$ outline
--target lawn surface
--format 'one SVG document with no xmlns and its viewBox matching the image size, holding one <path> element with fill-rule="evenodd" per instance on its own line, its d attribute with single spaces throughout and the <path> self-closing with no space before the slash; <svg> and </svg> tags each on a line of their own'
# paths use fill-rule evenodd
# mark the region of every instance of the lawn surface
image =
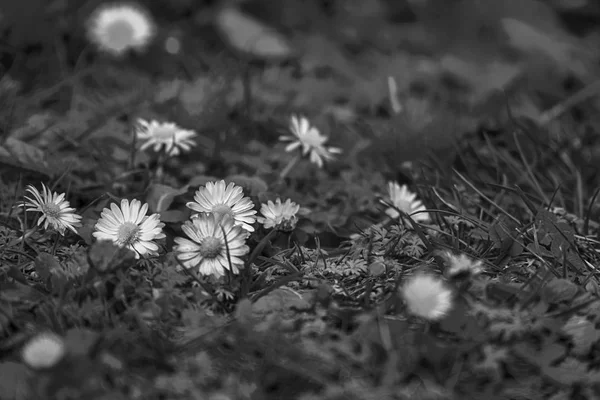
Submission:
<svg viewBox="0 0 600 400">
<path fill-rule="evenodd" d="M 102 16 L 104 2 L 23 1 L 0 5 L 3 30 L 0 98 L 0 399 L 21 399 L 319 399 L 600 399 L 600 201 L 599 85 L 600 7 L 593 1 L 521 1 L 250 0 L 239 3 L 186 0 L 141 2 L 131 13 Z"/>
</svg>

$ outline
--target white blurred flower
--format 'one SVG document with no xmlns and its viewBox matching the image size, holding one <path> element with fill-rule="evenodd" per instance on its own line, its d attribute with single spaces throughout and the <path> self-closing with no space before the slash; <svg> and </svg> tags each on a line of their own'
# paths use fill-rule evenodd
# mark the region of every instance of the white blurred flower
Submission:
<svg viewBox="0 0 600 400">
<path fill-rule="evenodd" d="M 405 283 L 401 289 L 401 293 L 406 303 L 409 312 L 417 316 L 430 320 L 436 320 L 446 315 L 450 310 L 452 306 L 452 291 L 439 279 L 429 275 L 423 274 L 419 274 L 412 277 Z"/>
<path fill-rule="evenodd" d="M 234 220 L 235 224 L 240 226 L 249 232 L 253 232 L 254 228 L 251 226 L 256 220 L 254 207 L 254 203 L 248 197 L 244 197 L 242 188 L 231 182 L 226 186 L 224 179 L 217 182 L 209 182 L 204 186 L 199 188 L 196 192 L 194 198 L 195 202 L 187 202 L 187 207 L 198 213 L 217 213 L 231 216 Z M 195 214 L 192 217 L 199 215 Z"/>
<path fill-rule="evenodd" d="M 266 229 L 275 228 L 285 231 L 290 231 L 295 228 L 297 221 L 296 215 L 301 207 L 289 199 L 282 203 L 280 198 L 277 198 L 275 203 L 269 200 L 266 204 L 262 203 L 260 211 L 263 217 L 257 217 L 258 222 L 262 224 Z"/>
<path fill-rule="evenodd" d="M 389 181 L 388 184 L 389 203 L 396 208 L 390 207 L 385 211 L 388 216 L 394 219 L 400 216 L 399 212 L 395 208 L 402 211 L 411 216 L 411 218 L 417 222 L 427 222 L 430 218 L 428 212 L 422 212 L 426 209 L 422 202 L 416 198 L 417 195 L 409 191 L 406 185 L 401 186 L 396 182 Z"/>
<path fill-rule="evenodd" d="M 29 367 L 33 369 L 44 369 L 53 367 L 60 362 L 66 353 L 66 346 L 62 338 L 56 334 L 52 333 L 40 333 L 28 341 L 24 346 L 21 352 L 21 357 L 24 363 Z"/>
<path fill-rule="evenodd" d="M 279 140 L 291 142 L 285 149 L 288 153 L 301 147 L 303 156 L 310 155 L 308 159 L 322 169 L 325 160 L 331 160 L 334 158 L 333 154 L 342 154 L 341 148 L 323 146 L 328 139 L 326 136 L 320 134 L 319 130 L 315 127 L 311 126 L 307 118 L 292 116 L 290 124 L 290 130 L 294 136 L 281 136 Z"/>
<path fill-rule="evenodd" d="M 150 13 L 137 4 L 131 3 L 104 4 L 98 7 L 89 18 L 87 22 L 87 32 L 89 40 L 93 43 L 101 50 L 112 54 L 116 56 L 120 56 L 130 49 L 143 50 L 149 43 L 155 34 L 156 29 Z"/>
<path fill-rule="evenodd" d="M 176 237 L 174 249 L 178 260 L 188 269 L 197 268 L 200 275 L 213 275 L 217 277 L 225 275 L 225 270 L 229 270 L 234 274 L 238 274 L 240 269 L 244 267 L 244 261 L 240 258 L 249 252 L 249 248 L 245 243 L 247 232 L 240 226 L 234 224 L 234 220 L 228 215 L 203 213 L 181 225 L 182 229 L 188 238 Z"/>
<path fill-rule="evenodd" d="M 25 203 L 26 211 L 36 211 L 42 213 L 37 223 L 38 226 L 44 223 L 44 229 L 48 229 L 49 226 L 57 231 L 63 236 L 66 228 L 77 234 L 75 227 L 81 226 L 81 216 L 75 213 L 75 209 L 70 207 L 70 203 L 65 198 L 65 193 L 60 194 L 53 192 L 42 183 L 42 194 L 35 187 L 28 185 L 26 191 L 33 195 L 33 198 L 25 196 L 26 201 Z"/>
<path fill-rule="evenodd" d="M 110 204 L 110 209 L 104 208 L 98 221 L 95 226 L 94 237 L 99 240 L 110 240 L 118 246 L 127 248 L 136 252 L 136 257 L 157 255 L 159 247 L 153 240 L 164 238 L 165 234 L 161 231 L 165 224 L 161 222 L 159 214 L 146 215 L 148 208 L 148 203 L 141 205 L 140 201 L 135 199 L 130 202 L 126 199 L 122 199 L 120 208 L 114 203 Z"/>
<path fill-rule="evenodd" d="M 450 266 L 446 272 L 448 277 L 452 278 L 458 275 L 463 275 L 474 276 L 479 274 L 483 271 L 482 264 L 482 260 L 474 260 L 463 253 L 455 255 L 450 252 L 445 252 L 444 257 Z"/>
<path fill-rule="evenodd" d="M 192 138 L 198 135 L 192 130 L 186 130 L 179 127 L 174 123 L 161 123 L 154 120 L 149 122 L 142 119 L 138 119 L 136 132 L 137 138 L 145 142 L 141 145 L 140 150 L 144 150 L 150 147 L 156 152 L 163 150 L 169 156 L 175 156 L 179 155 L 181 151 L 189 151 L 192 147 L 196 145 Z"/>
</svg>

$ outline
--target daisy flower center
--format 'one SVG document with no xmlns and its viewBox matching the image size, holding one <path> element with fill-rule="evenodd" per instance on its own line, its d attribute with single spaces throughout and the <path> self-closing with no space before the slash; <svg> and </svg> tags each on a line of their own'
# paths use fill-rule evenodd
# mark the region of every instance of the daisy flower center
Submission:
<svg viewBox="0 0 600 400">
<path fill-rule="evenodd" d="M 127 21 L 122 20 L 120 21 L 115 21 L 107 28 L 106 33 L 108 42 L 112 43 L 114 48 L 124 48 L 130 45 L 132 39 L 135 33 L 133 26 Z"/>
<path fill-rule="evenodd" d="M 218 204 L 212 207 L 212 212 L 217 213 L 224 215 L 229 215 L 230 217 L 234 217 L 234 214 L 231 208 L 231 207 L 228 206 L 224 204 Z"/>
<path fill-rule="evenodd" d="M 57 204 L 53 203 L 47 203 L 42 205 L 41 206 L 42 211 L 47 217 L 52 218 L 56 218 L 57 220 L 60 216 L 60 212 L 61 210 L 60 208 Z"/>
<path fill-rule="evenodd" d="M 411 211 L 411 202 L 407 200 L 403 199 L 398 199 L 392 203 L 398 209 L 407 213 L 410 213 Z"/>
<path fill-rule="evenodd" d="M 200 251 L 203 256 L 209 259 L 217 257 L 221 252 L 222 246 L 222 241 L 214 237 L 206 237 L 202 242 L 200 247 Z"/>
<path fill-rule="evenodd" d="M 117 242 L 123 245 L 130 245 L 135 242 L 138 238 L 140 229 L 138 225 L 131 222 L 125 222 L 119 227 L 117 235 Z"/>
<path fill-rule="evenodd" d="M 152 136 L 157 140 L 159 140 L 163 142 L 169 142 L 173 140 L 175 136 L 174 130 L 170 128 L 160 127 L 159 127 L 154 130 L 153 129 Z"/>
<path fill-rule="evenodd" d="M 318 147 L 322 146 L 323 141 L 321 136 L 316 132 L 311 130 L 302 138 L 302 141 L 311 147 Z"/>
</svg>

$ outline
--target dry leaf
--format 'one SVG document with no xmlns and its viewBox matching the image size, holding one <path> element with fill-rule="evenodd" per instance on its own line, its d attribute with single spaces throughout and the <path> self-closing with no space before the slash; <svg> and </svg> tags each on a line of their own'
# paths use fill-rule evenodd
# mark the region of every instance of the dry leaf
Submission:
<svg viewBox="0 0 600 400">
<path fill-rule="evenodd" d="M 225 7 L 217 14 L 216 21 L 217 26 L 228 42 L 235 50 L 242 52 L 261 59 L 282 59 L 291 57 L 293 53 L 293 49 L 285 37 L 274 29 L 265 25 L 249 15 L 242 12 L 234 7 Z"/>
</svg>

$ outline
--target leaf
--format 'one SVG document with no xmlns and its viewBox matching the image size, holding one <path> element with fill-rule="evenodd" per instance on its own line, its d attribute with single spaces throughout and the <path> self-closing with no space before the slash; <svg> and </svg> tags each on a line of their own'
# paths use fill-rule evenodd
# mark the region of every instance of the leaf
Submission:
<svg viewBox="0 0 600 400">
<path fill-rule="evenodd" d="M 198 188 L 206 185 L 206 183 L 210 182 L 219 181 L 219 179 L 213 176 L 199 175 L 194 177 L 188 182 L 187 186 L 193 188 Z"/>
<path fill-rule="evenodd" d="M 178 97 L 181 91 L 184 86 L 184 82 L 178 78 L 173 80 L 166 81 L 158 84 L 154 96 L 154 100 L 158 103 L 164 103 L 168 101 L 172 100 Z"/>
<path fill-rule="evenodd" d="M 594 322 L 588 320 L 582 316 L 574 315 L 568 320 L 562 328 L 562 331 L 570 337 L 574 345 L 571 351 L 578 356 L 584 356 L 590 353 L 594 344 L 600 340 L 600 331 L 595 326 Z"/>
<path fill-rule="evenodd" d="M 149 205 L 150 212 L 155 213 L 160 213 L 167 210 L 172 203 L 175 198 L 176 197 L 187 192 L 189 185 L 187 185 L 179 189 L 176 189 L 166 185 L 160 184 L 152 184 L 149 190 L 149 193 L 146 199 Z"/>
<path fill-rule="evenodd" d="M 257 196 L 261 193 L 268 191 L 268 186 L 266 182 L 262 179 L 256 176 L 236 175 L 230 175 L 227 180 L 233 182 L 237 185 L 243 187 L 246 195 Z"/>
<path fill-rule="evenodd" d="M 87 257 L 90 265 L 99 272 L 108 272 L 113 271 L 121 267 L 134 262 L 135 258 L 135 253 L 131 250 L 119 247 L 110 241 L 103 240 L 93 243 L 88 249 Z"/>
<path fill-rule="evenodd" d="M 305 309 L 310 307 L 309 302 L 299 293 L 287 287 L 280 287 L 259 298 L 252 306 L 252 310 L 254 314 L 262 315 L 285 310 L 293 307 L 297 309 Z"/>
<path fill-rule="evenodd" d="M 217 13 L 216 22 L 217 27 L 228 43 L 231 47 L 240 52 L 262 59 L 283 59 L 290 58 L 294 52 L 287 39 L 273 28 L 266 26 L 258 20 L 234 7 L 224 7 Z"/>
<path fill-rule="evenodd" d="M 65 341 L 71 354 L 78 356 L 87 356 L 91 351 L 100 338 L 100 335 L 96 332 L 83 328 L 73 328 L 68 330 L 65 336 Z"/>
<path fill-rule="evenodd" d="M 190 116 L 208 118 L 208 116 L 215 116 L 223 115 L 228 112 L 226 107 L 224 107 L 231 87 L 231 82 L 227 80 L 224 76 L 203 76 L 190 83 L 186 83 L 182 88 L 179 93 L 178 99 Z"/>
<path fill-rule="evenodd" d="M 369 274 L 370 275 L 375 277 L 380 276 L 385 273 L 386 269 L 385 263 L 378 261 L 371 263 L 368 268 Z"/>
<path fill-rule="evenodd" d="M 238 302 L 236 306 L 234 315 L 236 320 L 241 323 L 245 325 L 249 325 L 252 320 L 252 312 L 253 306 L 251 300 L 244 298 Z"/>
<path fill-rule="evenodd" d="M 518 256 L 523 251 L 523 246 L 516 238 L 518 234 L 517 228 L 517 224 L 506 216 L 504 215 L 500 215 L 489 228 L 489 234 L 494 243 L 494 248 L 499 248 L 502 253 L 505 253 L 513 257 Z"/>
<path fill-rule="evenodd" d="M 78 228 L 78 235 L 84 240 L 87 245 L 91 245 L 94 241 L 92 233 L 95 231 L 95 225 L 97 222 L 96 218 L 94 220 L 87 218 L 85 218 L 82 223 L 82 226 Z"/>
<path fill-rule="evenodd" d="M 580 382 L 585 385 L 588 384 L 586 374 L 589 371 L 587 363 L 583 363 L 573 358 L 568 358 L 559 365 L 560 366 L 555 367 L 548 364 L 544 365 L 541 369 L 541 374 L 562 385 L 573 386 Z"/>
<path fill-rule="evenodd" d="M 0 166 L 4 165 L 17 168 L 26 172 L 35 172 L 43 175 L 47 177 L 51 176 L 45 157 L 44 152 L 38 148 L 9 136 L 0 148 Z"/>
<path fill-rule="evenodd" d="M 579 290 L 578 286 L 572 282 L 566 279 L 557 279 L 552 280 L 545 285 L 541 291 L 541 295 L 542 299 L 548 303 L 553 304 L 564 302 L 569 302 L 578 294 Z"/>
<path fill-rule="evenodd" d="M 550 244 L 550 252 L 561 264 L 566 255 L 567 262 L 574 266 L 577 270 L 582 271 L 587 269 L 581 258 L 573 249 L 576 248 L 575 239 L 575 232 L 571 226 L 567 223 L 558 219 L 556 215 L 545 209 L 539 209 L 535 218 L 535 223 L 538 228 L 538 236 L 541 244 Z"/>
<path fill-rule="evenodd" d="M 56 273 L 56 271 L 61 272 L 62 267 L 58 261 L 55 257 L 47 253 L 39 253 L 34 262 L 35 270 L 44 281 L 47 286 L 50 290 L 57 289 L 65 283 L 66 279 L 59 274 Z"/>
<path fill-rule="evenodd" d="M 19 305 L 28 304 L 33 304 L 33 303 L 45 300 L 45 296 L 40 291 L 33 288 L 32 287 L 15 281 L 11 282 L 0 282 L 0 300 L 10 303 L 15 303 Z"/>
<path fill-rule="evenodd" d="M 446 55 L 441 59 L 442 68 L 469 84 L 472 91 L 471 97 L 471 103 L 476 104 L 480 104 L 493 95 L 496 91 L 505 89 L 521 75 L 522 71 L 522 67 L 518 65 L 498 61 L 494 61 L 482 66 L 481 63 L 475 63 L 464 60 L 452 55 Z"/>
<path fill-rule="evenodd" d="M 515 353 L 529 362 L 533 365 L 543 368 L 550 365 L 563 357 L 567 351 L 566 347 L 563 344 L 548 342 L 543 344 L 539 350 L 533 344 L 525 342 L 517 343 L 512 347 Z"/>
<path fill-rule="evenodd" d="M 60 265 L 56 259 L 51 255 L 47 253 L 39 253 L 34 262 L 35 269 L 40 278 L 47 282 L 51 276 L 51 270 L 55 269 L 60 268 Z"/>
<path fill-rule="evenodd" d="M 184 211 L 178 210 L 168 210 L 170 211 L 166 211 L 160 212 L 160 221 L 164 222 L 173 223 L 182 222 L 188 219 L 188 213 Z"/>
<path fill-rule="evenodd" d="M 553 60 L 557 65 L 563 69 L 574 72 L 580 75 L 582 71 L 575 71 L 573 66 L 579 64 L 572 62 L 577 49 L 574 45 L 564 38 L 566 34 L 557 35 L 557 33 L 545 31 L 536 28 L 520 20 L 512 18 L 503 18 L 501 21 L 502 26 L 509 39 L 510 44 L 517 49 L 526 52 L 535 52 L 543 54 Z"/>
</svg>

